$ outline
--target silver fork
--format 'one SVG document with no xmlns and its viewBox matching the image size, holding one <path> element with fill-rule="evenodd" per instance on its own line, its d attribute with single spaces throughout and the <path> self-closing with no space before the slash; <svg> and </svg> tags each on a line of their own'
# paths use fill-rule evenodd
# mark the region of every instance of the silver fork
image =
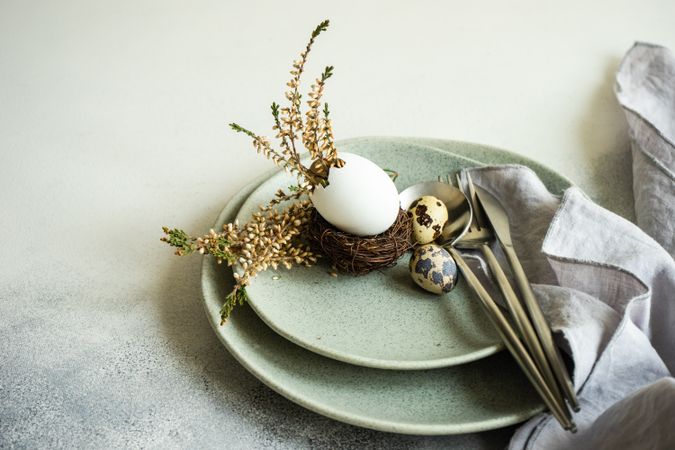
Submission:
<svg viewBox="0 0 675 450">
<path fill-rule="evenodd" d="M 502 337 L 512 353 L 553 414 L 565 429 L 574 431 L 576 428 L 558 387 L 540 342 L 527 315 L 489 245 L 495 238 L 484 213 L 481 208 L 469 175 L 467 184 L 468 192 L 464 188 L 461 178 L 457 173 L 457 183 L 458 187 L 470 201 L 473 212 L 473 219 L 467 233 L 454 245 L 459 249 L 480 250 L 484 257 L 505 299 L 511 316 L 516 326 L 517 334 L 509 325 L 505 318 L 500 326 L 505 328 Z M 453 249 L 448 249 L 457 258 L 462 256 Z M 462 270 L 465 278 L 474 277 L 473 272 L 469 274 Z M 452 185 L 452 179 L 448 176 L 444 181 Z M 522 344 L 521 338 L 525 342 L 529 355 Z M 498 322 L 503 321 L 496 317 Z M 502 312 L 497 308 L 498 313 Z"/>
</svg>

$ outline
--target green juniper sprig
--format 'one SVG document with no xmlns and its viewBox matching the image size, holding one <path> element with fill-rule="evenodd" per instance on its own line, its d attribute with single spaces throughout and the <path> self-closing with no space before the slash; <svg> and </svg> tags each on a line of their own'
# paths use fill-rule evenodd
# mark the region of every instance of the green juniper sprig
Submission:
<svg viewBox="0 0 675 450">
<path fill-rule="evenodd" d="M 223 325 L 230 316 L 232 312 L 237 305 L 242 305 L 248 301 L 248 296 L 244 287 L 238 289 L 234 289 L 226 298 L 220 312 L 221 318 L 221 325 Z"/>
<path fill-rule="evenodd" d="M 175 254 L 178 256 L 188 255 L 194 252 L 197 248 L 195 243 L 195 239 L 189 236 L 182 229 L 170 229 L 167 227 L 162 227 L 165 235 L 161 240 L 176 248 Z"/>
</svg>

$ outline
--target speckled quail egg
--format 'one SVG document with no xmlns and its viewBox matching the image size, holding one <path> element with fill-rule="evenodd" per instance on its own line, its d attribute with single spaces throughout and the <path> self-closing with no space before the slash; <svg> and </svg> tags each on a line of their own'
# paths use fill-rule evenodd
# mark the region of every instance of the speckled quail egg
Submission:
<svg viewBox="0 0 675 450">
<path fill-rule="evenodd" d="M 437 294 L 442 294 L 450 291 L 455 287 L 458 276 L 458 268 L 453 258 L 447 250 L 435 244 L 426 244 L 415 249 L 409 263 L 409 271 L 414 282 L 427 291 Z"/>
<path fill-rule="evenodd" d="M 412 202 L 408 210 L 408 214 L 412 219 L 413 238 L 417 243 L 424 244 L 432 242 L 441 235 L 444 226 L 448 219 L 448 212 L 444 203 L 439 199 L 433 196 L 424 196 Z"/>
</svg>

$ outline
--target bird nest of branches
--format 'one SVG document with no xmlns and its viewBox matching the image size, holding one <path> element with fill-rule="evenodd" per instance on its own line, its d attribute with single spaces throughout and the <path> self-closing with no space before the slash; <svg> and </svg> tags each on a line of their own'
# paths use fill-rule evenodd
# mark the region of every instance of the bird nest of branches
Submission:
<svg viewBox="0 0 675 450">
<path fill-rule="evenodd" d="M 314 247 L 329 259 L 338 271 L 358 275 L 364 275 L 374 270 L 391 266 L 407 251 L 412 248 L 412 220 L 404 211 L 400 210 L 395 223 L 387 230 L 381 234 L 369 237 L 361 237 L 341 231 L 330 224 L 314 209 L 308 225 L 307 236 Z"/>
</svg>

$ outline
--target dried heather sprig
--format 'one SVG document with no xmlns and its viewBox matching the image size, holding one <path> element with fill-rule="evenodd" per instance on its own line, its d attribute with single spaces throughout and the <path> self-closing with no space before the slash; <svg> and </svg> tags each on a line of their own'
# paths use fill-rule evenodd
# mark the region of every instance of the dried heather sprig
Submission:
<svg viewBox="0 0 675 450">
<path fill-rule="evenodd" d="M 267 139 L 235 123 L 229 124 L 233 130 L 244 133 L 251 137 L 256 151 L 297 177 L 302 190 L 310 194 L 316 186 L 327 186 L 330 167 L 342 167 L 345 163 L 338 158 L 334 143 L 332 128 L 326 114 L 320 118 L 320 106 L 326 80 L 332 76 L 334 67 L 328 66 L 312 87 L 307 104 L 309 105 L 304 124 L 301 109 L 301 96 L 299 92 L 300 80 L 309 54 L 316 38 L 328 28 L 329 21 L 325 20 L 315 28 L 306 47 L 300 54 L 299 60 L 293 62 L 291 73 L 292 78 L 287 84 L 289 90 L 285 92 L 285 98 L 289 102 L 288 106 L 282 107 L 276 103 L 272 103 L 271 109 L 274 122 L 273 127 L 280 142 L 280 150 L 273 149 Z M 303 165 L 295 142 L 301 136 L 303 145 L 309 153 L 312 162 L 308 168 Z M 327 110 L 327 104 L 324 108 L 324 114 Z"/>
<path fill-rule="evenodd" d="M 236 305 L 246 300 L 245 288 L 258 273 L 270 268 L 276 269 L 280 266 L 290 269 L 294 265 L 310 266 L 316 262 L 318 257 L 303 240 L 303 235 L 311 218 L 311 203 L 307 199 L 294 202 L 281 211 L 272 206 L 288 198 L 297 199 L 296 193 L 288 195 L 279 190 L 275 199 L 255 213 L 246 224 L 240 226 L 237 222 L 225 224 L 221 233 L 211 229 L 208 234 L 200 237 L 190 237 L 185 231 L 178 229 L 162 228 L 165 234 L 161 240 L 176 248 L 176 254 L 181 256 L 197 252 L 203 255 L 210 255 L 216 258 L 219 264 L 225 262 L 229 267 L 237 263 L 243 271 L 234 274 L 235 284 L 233 291 L 228 295 L 221 311 L 221 321 L 225 322 Z"/>
<path fill-rule="evenodd" d="M 345 162 L 338 158 L 327 103 L 323 107 L 323 116 L 319 113 L 326 80 L 333 75 L 333 66 L 328 66 L 312 87 L 309 98 L 305 125 L 301 110 L 300 80 L 309 54 L 316 38 L 328 28 L 329 21 L 325 20 L 315 28 L 306 47 L 300 54 L 299 60 L 294 61 L 285 97 L 289 104 L 286 108 L 272 102 L 271 109 L 274 122 L 273 127 L 280 142 L 279 149 L 273 148 L 268 139 L 234 123 L 229 124 L 233 130 L 248 135 L 257 151 L 297 178 L 298 184 L 289 189 L 290 194 L 280 189 L 269 203 L 261 207 L 243 227 L 236 223 L 227 223 L 221 232 L 212 231 L 201 237 L 191 237 L 181 229 L 163 228 L 165 234 L 161 240 L 176 248 L 176 255 L 187 255 L 195 252 L 216 257 L 219 263 L 238 264 L 243 271 L 234 274 L 235 286 L 226 299 L 221 311 L 221 318 L 223 322 L 229 317 L 234 307 L 247 299 L 245 288 L 256 274 L 267 269 L 282 266 L 290 269 L 294 265 L 313 265 L 319 256 L 311 251 L 303 237 L 311 218 L 311 202 L 303 197 L 318 186 L 326 186 L 330 168 L 343 166 Z M 295 142 L 300 137 L 312 160 L 309 167 L 304 166 Z M 289 206 L 282 210 L 277 207 L 281 202 L 292 201 Z"/>
</svg>

